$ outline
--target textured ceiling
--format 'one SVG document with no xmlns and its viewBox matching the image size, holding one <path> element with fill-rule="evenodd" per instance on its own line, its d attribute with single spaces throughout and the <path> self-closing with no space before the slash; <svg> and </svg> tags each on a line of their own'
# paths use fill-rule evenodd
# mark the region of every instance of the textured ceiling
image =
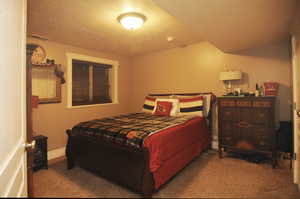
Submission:
<svg viewBox="0 0 300 199">
<path fill-rule="evenodd" d="M 223 51 L 234 51 L 253 47 L 288 38 L 289 34 L 289 29 L 295 9 L 297 0 L 253 0 L 249 1 L 237 0 L 127 0 L 28 0 L 28 34 L 38 34 L 49 38 L 49 40 L 86 48 L 129 56 L 137 55 L 170 48 L 187 45 L 205 40 L 210 42 Z M 115 20 L 119 14 L 130 11 L 143 13 L 148 19 L 142 28 L 132 31 L 126 30 Z M 172 42 L 166 42 L 166 36 L 172 36 L 176 39 Z"/>
<path fill-rule="evenodd" d="M 49 38 L 49 40 L 86 48 L 115 53 L 130 56 L 171 48 L 178 46 L 191 44 L 202 40 L 200 36 L 191 31 L 188 27 L 177 20 L 159 7 L 150 0 L 28 0 L 28 34 L 38 34 Z M 139 30 L 130 31 L 123 28 L 116 19 L 120 14 L 129 11 L 133 11 L 143 13 L 147 18 L 146 22 Z M 171 35 L 177 39 L 172 42 L 167 42 L 166 37 Z"/>
</svg>

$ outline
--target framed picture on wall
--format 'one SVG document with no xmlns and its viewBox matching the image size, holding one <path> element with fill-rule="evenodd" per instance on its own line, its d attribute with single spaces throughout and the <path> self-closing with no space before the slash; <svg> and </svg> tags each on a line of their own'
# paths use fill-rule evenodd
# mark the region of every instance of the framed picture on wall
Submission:
<svg viewBox="0 0 300 199">
<path fill-rule="evenodd" d="M 55 74 L 55 67 L 51 66 L 46 66 L 32 65 L 32 95 L 35 95 L 39 97 L 39 104 L 52 103 L 60 103 L 61 101 L 61 85 L 60 80 Z"/>
</svg>

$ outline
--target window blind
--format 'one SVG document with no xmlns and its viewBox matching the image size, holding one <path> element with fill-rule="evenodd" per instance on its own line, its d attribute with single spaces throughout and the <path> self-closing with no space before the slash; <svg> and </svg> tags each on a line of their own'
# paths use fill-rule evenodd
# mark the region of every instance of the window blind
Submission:
<svg viewBox="0 0 300 199">
<path fill-rule="evenodd" d="M 93 66 L 93 95 L 94 99 L 96 102 L 105 103 L 112 102 L 109 91 L 110 90 L 109 77 L 109 68 L 107 68 L 99 66 Z"/>
<path fill-rule="evenodd" d="M 72 63 L 72 106 L 81 105 L 107 103 L 112 102 L 110 94 L 110 85 L 109 72 L 112 67 L 111 65 L 95 63 L 78 60 L 73 60 Z"/>
</svg>

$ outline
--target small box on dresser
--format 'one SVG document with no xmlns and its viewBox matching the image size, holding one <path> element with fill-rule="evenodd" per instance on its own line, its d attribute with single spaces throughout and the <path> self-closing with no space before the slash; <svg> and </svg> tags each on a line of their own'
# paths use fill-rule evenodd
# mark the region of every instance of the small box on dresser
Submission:
<svg viewBox="0 0 300 199">
<path fill-rule="evenodd" d="M 37 135 L 39 136 L 34 136 L 33 138 L 36 142 L 36 148 L 34 152 L 34 159 L 33 170 L 36 171 L 42 169 L 48 169 L 48 165 L 47 148 L 47 137 L 42 135 Z"/>
<path fill-rule="evenodd" d="M 258 152 L 270 154 L 272 158 L 272 165 L 274 169 L 277 163 L 276 155 L 276 142 L 275 119 L 275 107 L 276 97 L 218 97 L 218 118 L 219 136 L 218 134 L 219 142 L 219 156 L 222 157 L 222 152 L 225 150 L 245 152 Z"/>
</svg>

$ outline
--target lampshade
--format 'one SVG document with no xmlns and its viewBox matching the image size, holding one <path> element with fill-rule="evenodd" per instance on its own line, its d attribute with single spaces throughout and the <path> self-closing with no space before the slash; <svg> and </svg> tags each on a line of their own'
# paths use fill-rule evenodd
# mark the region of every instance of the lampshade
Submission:
<svg viewBox="0 0 300 199">
<path fill-rule="evenodd" d="M 31 100 L 32 108 L 37 108 L 38 107 L 38 103 L 39 99 L 38 96 L 32 96 Z"/>
<path fill-rule="evenodd" d="M 120 15 L 117 19 L 123 27 L 129 30 L 132 30 L 140 28 L 143 25 L 147 18 L 143 15 L 139 13 L 133 12 L 128 12 L 130 13 L 125 13 Z"/>
<path fill-rule="evenodd" d="M 239 71 L 227 71 L 225 72 L 221 72 L 220 75 L 219 79 L 222 80 L 238 80 L 242 78 L 242 73 Z"/>
</svg>

